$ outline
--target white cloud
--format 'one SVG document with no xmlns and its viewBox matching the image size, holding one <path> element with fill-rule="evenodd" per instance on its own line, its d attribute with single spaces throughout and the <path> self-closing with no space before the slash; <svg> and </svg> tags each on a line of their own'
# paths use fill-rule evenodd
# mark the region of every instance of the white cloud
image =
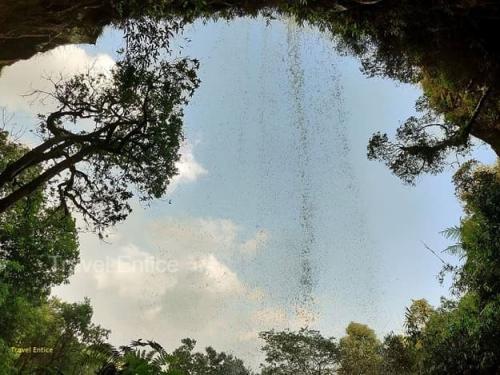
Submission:
<svg viewBox="0 0 500 375">
<path fill-rule="evenodd" d="M 97 74 L 110 72 L 115 63 L 113 59 L 107 54 L 92 55 L 79 46 L 68 45 L 58 47 L 47 52 L 38 54 L 27 60 L 22 60 L 4 68 L 0 74 L 0 107 L 4 107 L 8 113 L 17 112 L 11 122 L 16 122 L 21 119 L 18 112 L 25 112 L 31 115 L 36 115 L 40 113 L 46 113 L 52 109 L 54 104 L 47 98 L 40 102 L 41 97 L 27 95 L 35 90 L 52 91 L 52 85 L 50 79 L 57 80 L 61 77 L 68 77 L 91 70 Z M 180 152 L 182 156 L 177 164 L 179 174 L 174 177 L 169 187 L 169 192 L 173 192 L 180 184 L 193 182 L 203 175 L 207 174 L 207 170 L 195 159 L 193 152 L 193 145 L 187 142 L 182 145 Z M 14 134 L 19 130 L 24 135 L 26 130 L 30 127 L 33 119 L 23 119 L 23 129 L 14 129 Z M 21 139 L 26 143 L 32 146 L 37 143 L 28 136 Z"/>
<path fill-rule="evenodd" d="M 287 322 L 288 316 L 287 312 L 284 308 L 280 307 L 266 307 L 268 308 L 263 308 L 255 311 L 251 316 L 253 323 L 258 326 L 264 324 L 273 327 L 281 326 Z"/>
<path fill-rule="evenodd" d="M 188 183 L 195 181 L 202 176 L 208 173 L 206 169 L 195 159 L 193 152 L 193 145 L 186 141 L 181 147 L 180 152 L 181 156 L 179 160 L 176 165 L 178 170 L 178 175 L 173 178 L 167 191 L 171 193 L 181 184 Z"/>
<path fill-rule="evenodd" d="M 115 63 L 113 59 L 107 54 L 90 55 L 83 48 L 72 45 L 58 47 L 50 51 L 38 54 L 27 60 L 22 60 L 10 66 L 4 67 L 0 74 L 0 106 L 6 107 L 10 111 L 23 111 L 35 114 L 46 112 L 51 103 L 40 103 L 34 96 L 25 96 L 35 90 L 42 90 L 47 91 L 51 89 L 52 85 L 48 78 L 57 80 L 60 76 L 69 77 L 87 71 L 91 69 L 97 73 L 109 72 Z"/>
<path fill-rule="evenodd" d="M 191 267 L 187 268 L 192 272 L 196 272 L 203 275 L 203 281 L 205 284 L 206 291 L 212 293 L 239 294 L 245 290 L 241 282 L 235 272 L 232 271 L 228 266 L 224 264 L 212 254 L 200 257 L 195 259 Z"/>
<path fill-rule="evenodd" d="M 154 288 L 157 293 L 161 296 L 165 294 L 168 289 L 175 287 L 177 281 L 172 273 L 164 272 L 155 272 L 155 260 L 149 253 L 140 250 L 134 245 L 129 245 L 120 248 L 112 254 L 112 258 L 108 253 L 102 268 L 97 265 L 88 264 L 80 266 L 80 271 L 87 272 L 91 272 L 91 277 L 95 283 L 98 290 L 111 290 L 122 297 L 137 301 L 142 299 L 143 291 L 148 288 Z"/>
<path fill-rule="evenodd" d="M 240 250 L 243 254 L 254 255 L 265 245 L 269 238 L 269 233 L 265 230 L 261 230 L 256 233 L 255 237 L 248 240 L 241 245 Z"/>
<path fill-rule="evenodd" d="M 66 300 L 80 300 L 85 296 L 89 296 L 95 309 L 95 321 L 112 330 L 112 339 L 115 344 L 122 344 L 138 338 L 154 339 L 171 348 L 179 344 L 181 338 L 190 337 L 197 339 L 201 346 L 212 345 L 218 349 L 232 351 L 254 363 L 258 353 L 258 332 L 267 329 L 286 326 L 289 319 L 284 309 L 278 306 L 268 307 L 273 303 L 265 291 L 257 286 L 247 284 L 238 270 L 248 265 L 248 258 L 242 253 L 242 249 L 265 247 L 268 236 L 267 231 L 256 231 L 249 240 L 241 240 L 243 229 L 231 220 L 203 218 L 165 218 L 154 220 L 136 216 L 119 228 L 112 244 L 107 244 L 89 236 L 83 236 L 81 242 L 82 261 L 70 284 L 55 288 L 54 293 Z"/>
</svg>

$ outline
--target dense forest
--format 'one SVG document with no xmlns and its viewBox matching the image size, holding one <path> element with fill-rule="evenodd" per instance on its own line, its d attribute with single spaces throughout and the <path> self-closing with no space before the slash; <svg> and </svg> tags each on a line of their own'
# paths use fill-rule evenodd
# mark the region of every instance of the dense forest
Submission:
<svg viewBox="0 0 500 375">
<path fill-rule="evenodd" d="M 420 84 L 424 93 L 415 105 L 421 116 L 406 119 L 393 135 L 375 133 L 367 146 L 368 158 L 384 162 L 404 183 L 415 184 L 422 173 L 436 174 L 455 165 L 456 156 L 464 160 L 478 140 L 487 144 L 500 156 L 499 48 L 496 39 L 500 17 L 500 4 L 494 1 L 397 1 L 393 0 L 285 1 L 190 0 L 182 1 L 87 0 L 76 3 L 68 1 L 8 0 L 0 2 L 0 67 L 61 44 L 93 42 L 107 24 L 123 30 L 124 46 L 110 75 L 88 73 L 54 82 L 52 91 L 34 93 L 51 97 L 57 104 L 56 111 L 39 114 L 40 143 L 30 148 L 12 138 L 6 130 L 0 131 L 0 374 L 248 374 L 256 372 L 265 374 L 500 374 L 500 164 L 485 166 L 471 160 L 463 162 L 453 175 L 457 198 L 463 203 L 464 216 L 458 225 L 442 232 L 457 243 L 446 250 L 462 259 L 460 266 L 444 265 L 442 273 L 453 275 L 452 299 L 443 299 L 439 306 L 432 306 L 424 299 L 410 301 L 404 320 L 405 333 L 378 337 L 367 325 L 351 322 L 342 338 L 325 337 L 319 332 L 305 328 L 298 331 L 269 331 L 260 333 L 264 360 L 259 369 L 249 369 L 238 357 L 209 348 L 197 353 L 194 340 L 186 339 L 172 352 L 146 338 L 117 348 L 107 342 L 109 331 L 93 323 L 91 301 L 70 304 L 50 296 L 51 287 L 67 282 L 79 260 L 78 230 L 75 216 L 83 217 L 89 229 L 102 237 L 106 229 L 127 218 L 133 197 L 148 201 L 162 197 L 175 174 L 182 139 L 183 109 L 201 83 L 196 74 L 200 63 L 194 58 L 171 58 L 170 39 L 195 19 L 228 19 L 245 16 L 275 18 L 286 15 L 301 23 L 309 23 L 332 37 L 339 51 L 359 57 L 365 74 L 390 78 L 402 82 Z M 73 125 L 93 123 L 90 129 Z"/>
</svg>

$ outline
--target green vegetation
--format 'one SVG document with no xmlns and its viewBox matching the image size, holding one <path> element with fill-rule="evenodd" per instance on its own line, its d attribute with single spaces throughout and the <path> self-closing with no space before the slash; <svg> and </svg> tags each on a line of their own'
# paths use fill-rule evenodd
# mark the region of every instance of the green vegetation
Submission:
<svg viewBox="0 0 500 375">
<path fill-rule="evenodd" d="M 297 332 L 284 331 L 280 332 L 270 331 L 261 333 L 260 338 L 266 342 L 262 349 L 266 356 L 265 359 L 266 363 L 262 365 L 262 375 L 303 374 L 334 374 L 338 365 L 340 355 L 338 345 L 333 338 L 325 338 L 317 331 L 304 328 Z"/>
<path fill-rule="evenodd" d="M 32 14 L 23 14 L 35 34 L 25 35 L 27 24 L 4 19 L 0 31 L 0 45 L 27 38 L 34 42 L 18 56 L 0 57 L 0 66 L 58 44 L 95 38 L 104 25 L 111 23 L 123 30 L 127 42 L 119 61 L 110 75 L 85 74 L 55 83 L 53 92 L 47 93 L 57 102 L 57 109 L 40 117 L 41 143 L 30 149 L 11 140 L 6 132 L 0 132 L 0 374 L 251 374 L 240 359 L 208 347 L 203 353 L 195 352 L 195 341 L 186 338 L 178 348 L 169 353 L 157 343 L 140 341 L 115 349 L 107 341 L 108 331 L 92 323 L 91 302 L 71 304 L 50 297 L 50 288 L 67 281 L 79 259 L 77 229 L 71 213 L 79 212 L 98 233 L 126 217 L 130 211 L 129 200 L 134 194 L 145 200 L 161 197 L 175 173 L 182 133 L 182 109 L 199 84 L 196 74 L 198 61 L 185 58 L 175 59 L 169 55 L 169 39 L 187 23 L 199 18 L 286 15 L 329 32 L 340 50 L 358 56 L 367 75 L 388 77 L 403 82 L 420 83 L 425 93 L 416 106 L 421 115 L 408 118 L 398 130 L 392 142 L 387 134 L 375 134 L 368 145 L 368 158 L 381 160 L 404 181 L 412 184 L 420 174 L 442 172 L 451 154 L 465 155 L 472 144 L 471 136 L 484 140 L 500 155 L 497 31 L 500 7 L 489 1 L 363 1 L 243 1 L 239 0 L 135 1 L 86 1 L 76 5 L 60 0 L 48 4 L 33 0 L 24 2 Z M 457 227 L 444 232 L 458 242 L 447 250 L 463 258 L 460 267 L 445 266 L 443 272 L 452 272 L 454 298 L 432 308 L 425 300 L 414 300 L 406 312 L 404 333 L 392 333 L 381 339 L 366 325 L 352 322 L 341 339 L 327 338 L 313 330 L 262 332 L 264 362 L 259 370 L 264 374 L 499 374 L 500 370 L 500 164 L 489 168 L 467 161 L 454 176 L 458 197 L 464 203 L 465 216 Z M 0 3 L 0 15 L 19 13 L 23 2 Z M 42 30 L 48 35 L 39 38 L 36 33 Z M 34 347 L 48 352 L 32 353 Z M 53 32 L 66 37 L 51 38 Z"/>
<path fill-rule="evenodd" d="M 381 341 L 368 326 L 353 322 L 346 328 L 346 335 L 339 340 L 323 337 L 319 332 L 304 328 L 298 332 L 284 331 L 261 332 L 265 361 L 261 366 L 261 374 L 407 374 L 496 373 L 500 368 L 500 285 L 499 281 L 500 257 L 500 211 L 500 164 L 489 168 L 468 163 L 459 170 L 455 177 L 458 195 L 464 204 L 466 215 L 458 227 L 447 231 L 448 235 L 456 237 L 459 243 L 448 250 L 463 255 L 464 263 L 453 270 L 456 300 L 444 300 L 439 307 L 433 308 L 424 300 L 415 300 L 407 310 L 404 334 L 389 334 Z M 228 354 L 209 348 L 203 353 L 194 352 L 196 341 L 185 339 L 180 347 L 169 353 L 156 343 L 138 341 L 117 350 L 105 342 L 109 331 L 91 323 L 92 311 L 88 300 L 78 304 L 70 304 L 48 297 L 50 287 L 67 280 L 78 258 L 75 226 L 73 220 L 48 206 L 39 190 L 36 194 L 19 201 L 2 219 L 1 233 L 2 259 L 0 294 L 0 359 L 2 374 L 129 374 L 208 375 L 213 374 L 244 375 L 253 373 L 240 360 Z M 0 150 L 6 160 L 21 151 L 20 146 L 7 142 L 5 136 Z M 22 352 L 17 348 L 50 348 L 48 353 Z M 51 262 L 48 255 L 56 257 L 57 262 Z M 20 225 L 30 230 L 19 231 Z M 34 240 L 39 248 L 32 246 Z"/>
<path fill-rule="evenodd" d="M 48 94 L 57 104 L 57 110 L 47 115 L 41 115 L 40 131 L 43 136 L 41 143 L 12 160 L 7 161 L 0 174 L 0 189 L 9 186 L 0 199 L 0 213 L 4 213 L 18 202 L 44 186 L 51 196 L 59 200 L 58 209 L 68 213 L 70 207 L 78 210 L 89 223 L 99 232 L 106 227 L 124 219 L 131 210 L 127 200 L 133 196 L 132 186 L 142 200 L 161 197 L 165 192 L 171 178 L 176 172 L 175 162 L 179 159 L 178 152 L 182 138 L 182 109 L 198 84 L 195 70 L 197 66 L 197 61 L 185 59 L 170 61 L 158 58 L 164 49 L 168 50 L 168 34 L 163 34 L 161 29 L 152 35 L 156 48 L 139 43 L 140 37 L 132 37 L 136 29 L 128 28 L 130 39 L 121 61 L 117 63 L 110 76 L 88 72 L 54 84 L 53 92 Z M 87 126 L 79 126 L 86 120 Z"/>
<path fill-rule="evenodd" d="M 140 1 L 136 0 L 86 1 L 74 5 L 63 0 L 55 0 L 49 5 L 37 0 L 23 0 L 0 5 L 0 22 L 0 52 L 0 64 L 12 62 L 58 44 L 94 41 L 105 24 L 112 24 L 128 33 L 132 29 L 145 36 L 157 33 L 159 29 L 154 24 L 162 23 L 168 31 L 175 32 L 184 24 L 200 19 L 230 18 L 260 15 L 269 19 L 284 16 L 299 22 L 314 25 L 331 36 L 339 50 L 359 57 L 365 73 L 370 76 L 383 76 L 403 82 L 420 83 L 425 93 L 415 106 L 422 115 L 409 117 L 398 130 L 394 140 L 386 134 L 376 133 L 368 144 L 368 157 L 382 161 L 405 182 L 413 184 L 421 173 L 440 173 L 455 155 L 466 155 L 472 144 L 472 137 L 478 138 L 491 146 L 496 153 L 500 154 L 500 111 L 498 85 L 500 52 L 496 38 L 500 16 L 500 4 L 491 1 L 397 0 L 366 1 L 360 0 L 295 0 L 291 1 L 279 0 L 184 0 Z M 16 56 L 14 46 L 32 46 Z M 149 47 L 157 45 L 151 37 Z M 61 17 L 70 21 L 60 22 Z M 26 17 L 26 9 L 32 12 Z M 27 28 L 36 30 L 28 33 Z"/>
<path fill-rule="evenodd" d="M 223 352 L 219 353 L 210 347 L 205 348 L 205 353 L 193 352 L 196 345 L 196 341 L 189 339 L 183 339 L 181 346 L 169 353 L 158 343 L 150 341 L 147 342 L 137 341 L 128 346 L 122 346 L 119 351 L 115 351 L 111 357 L 102 366 L 97 372 L 97 374 L 131 374 L 129 375 L 148 374 L 181 375 L 187 374 L 198 375 L 250 375 L 250 371 L 246 369 L 242 361 L 234 357 Z"/>
</svg>

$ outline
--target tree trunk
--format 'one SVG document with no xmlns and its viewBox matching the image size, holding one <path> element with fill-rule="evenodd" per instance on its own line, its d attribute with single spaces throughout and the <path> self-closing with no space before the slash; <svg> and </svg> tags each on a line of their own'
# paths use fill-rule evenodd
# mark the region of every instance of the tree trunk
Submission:
<svg viewBox="0 0 500 375">
<path fill-rule="evenodd" d="M 81 161 L 95 150 L 90 147 L 82 150 L 70 157 L 48 169 L 37 177 L 19 188 L 0 200 L 0 214 L 6 211 L 17 202 L 40 188 L 51 179 L 60 173 Z"/>
<path fill-rule="evenodd" d="M 487 144 L 491 147 L 498 157 L 500 157 L 500 126 L 488 127 L 480 127 L 478 126 L 471 131 L 471 135 L 481 140 Z"/>
</svg>

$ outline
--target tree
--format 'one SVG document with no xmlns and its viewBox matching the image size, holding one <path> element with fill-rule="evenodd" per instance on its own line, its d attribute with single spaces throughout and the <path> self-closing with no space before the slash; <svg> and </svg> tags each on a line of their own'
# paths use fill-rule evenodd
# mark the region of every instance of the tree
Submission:
<svg viewBox="0 0 500 375">
<path fill-rule="evenodd" d="M 0 282 L 7 285 L 18 293 L 34 298 L 46 296 L 52 286 L 65 282 L 72 273 L 79 258 L 77 235 L 74 220 L 59 209 L 48 207 L 47 200 L 40 189 L 29 196 L 17 202 L 10 211 L 0 216 Z M 26 148 L 9 141 L 7 133 L 3 132 L 0 136 L 0 167 L 9 163 L 19 157 L 22 153 L 26 152 Z M 23 184 L 24 180 L 19 179 L 18 183 Z M 9 191 L 4 186 L 4 190 L 8 195 Z"/>
<path fill-rule="evenodd" d="M 366 325 L 358 323 L 351 322 L 346 329 L 347 335 L 341 338 L 339 343 L 340 355 L 340 365 L 339 374 L 349 374 L 375 375 L 380 373 L 380 368 L 382 359 L 380 354 L 381 348 L 381 344 L 373 330 Z"/>
<path fill-rule="evenodd" d="M 339 352 L 338 347 L 333 337 L 327 338 L 323 337 L 318 331 L 302 328 L 297 332 L 293 332 L 288 330 L 277 332 L 273 330 L 260 333 L 260 338 L 264 340 L 265 344 L 262 349 L 266 356 L 265 362 L 262 366 L 262 374 L 265 375 L 277 374 L 275 375 L 298 374 L 335 374 L 337 370 L 339 361 Z"/>
<path fill-rule="evenodd" d="M 444 117 L 444 121 L 440 121 L 441 115 L 430 107 L 428 98 L 424 96 L 417 104 L 417 110 L 424 113 L 420 118 L 413 116 L 409 117 L 397 131 L 395 142 L 389 141 L 387 134 L 377 133 L 370 139 L 368 147 L 368 158 L 383 161 L 391 170 L 397 176 L 407 183 L 413 184 L 417 176 L 423 173 L 437 174 L 443 171 L 447 156 L 452 152 L 458 155 L 465 155 L 470 147 L 470 136 L 473 128 L 476 124 L 491 90 L 486 88 L 479 98 L 475 108 L 471 113 L 470 118 L 457 119 L 453 121 L 449 119 L 450 115 Z"/>
<path fill-rule="evenodd" d="M 426 299 L 419 299 L 417 300 L 413 300 L 410 307 L 406 308 L 404 323 L 405 331 L 406 335 L 402 343 L 408 351 L 410 362 L 412 365 L 412 370 L 417 373 L 421 373 L 424 367 L 423 362 L 424 351 L 423 346 L 423 342 L 424 332 L 431 318 L 435 313 L 435 309 L 430 305 Z"/>
<path fill-rule="evenodd" d="M 426 325 L 434 310 L 430 304 L 424 299 L 420 299 L 418 300 L 413 300 L 409 308 L 406 309 L 405 318 L 405 326 L 407 335 L 414 344 L 418 342 L 421 336 L 422 332 Z"/>
<path fill-rule="evenodd" d="M 500 213 L 498 208 L 500 204 L 500 161 L 491 167 L 484 167 L 473 162 L 465 164 L 455 175 L 454 179 L 457 190 L 457 194 L 463 202 L 466 215 L 460 225 L 461 242 L 461 248 L 465 257 L 465 261 L 462 268 L 457 271 L 458 275 L 457 286 L 461 291 L 473 291 L 477 292 L 482 304 L 495 299 L 500 295 L 500 245 L 498 239 L 500 235 Z"/>
<path fill-rule="evenodd" d="M 117 374 L 124 375 L 128 374 L 133 375 L 143 374 L 146 375 L 152 374 L 157 375 L 161 374 L 166 375 L 250 375 L 250 371 L 246 368 L 241 360 L 229 354 L 222 352 L 218 353 L 213 348 L 209 347 L 205 348 L 205 353 L 193 352 L 196 345 L 196 341 L 191 339 L 183 339 L 180 347 L 169 353 L 158 343 L 151 341 L 144 341 L 140 340 L 132 342 L 130 346 L 122 346 L 119 351 L 115 351 L 108 361 L 102 365 L 96 374 L 103 375 L 113 375 Z"/>
<path fill-rule="evenodd" d="M 25 295 L 33 301 L 48 296 L 51 287 L 66 282 L 72 274 L 79 259 L 78 243 L 76 229 L 74 220 L 59 209 L 46 206 L 46 201 L 41 192 L 37 191 L 29 197 L 19 202 L 7 213 L 0 217 L 0 282 L 7 285 L 19 295 Z"/>
<path fill-rule="evenodd" d="M 498 88 L 500 50 L 492 35 L 492 30 L 497 30 L 500 9 L 496 3 L 481 1 L 398 1 L 387 0 L 369 7 L 353 7 L 334 15 L 310 15 L 307 19 L 331 33 L 341 51 L 357 56 L 361 62 L 363 71 L 369 76 L 379 76 L 407 83 L 420 83 L 424 94 L 417 104 L 417 110 L 423 115 L 409 117 L 397 131 L 393 141 L 384 133 L 375 133 L 368 145 L 368 158 L 382 161 L 404 182 L 413 184 L 418 176 L 424 173 L 436 174 L 442 171 L 456 155 L 462 156 L 471 148 L 473 136 L 490 145 L 495 152 L 500 156 L 500 113 L 498 108 L 499 96 Z"/>
<path fill-rule="evenodd" d="M 167 356 L 166 363 L 168 366 L 167 375 L 250 375 L 249 370 L 245 368 L 243 361 L 229 354 L 215 351 L 212 347 L 207 347 L 204 353 L 192 353 L 196 345 L 196 341 L 191 339 L 184 339 L 181 346 L 173 351 L 170 355 Z"/>
<path fill-rule="evenodd" d="M 127 41 L 141 41 L 144 36 L 147 41 L 142 47 L 142 52 L 155 50 L 155 36 L 168 37 L 170 32 L 159 34 L 157 24 L 167 24 L 169 29 L 175 31 L 185 23 L 201 18 L 232 18 L 244 15 L 273 17 L 277 15 L 285 15 L 301 23 L 307 22 L 329 32 L 340 51 L 352 54 L 359 58 L 364 72 L 370 76 L 382 76 L 408 83 L 421 83 L 424 93 L 421 103 L 426 102 L 422 117 L 410 116 L 397 132 L 395 140 L 391 142 L 386 134 L 375 133 L 368 146 L 368 158 L 384 161 L 394 173 L 408 183 L 413 183 L 421 173 L 440 173 L 448 163 L 448 158 L 456 154 L 461 155 L 470 149 L 472 137 L 480 138 L 500 154 L 500 123 L 498 81 L 500 49 L 494 35 L 498 34 L 498 23 L 500 8 L 496 2 L 463 0 L 452 2 L 428 0 L 416 1 L 339 0 L 335 1 L 315 0 L 308 1 L 260 0 L 251 2 L 238 0 L 222 1 L 218 0 L 158 1 L 115 0 L 104 3 L 98 1 L 92 6 L 74 6 L 69 9 L 64 3 L 53 6 L 66 16 L 70 11 L 79 12 L 75 28 L 82 28 L 81 35 L 88 40 L 89 20 L 95 17 L 96 27 L 100 30 L 103 24 L 112 23 L 125 30 Z M 4 33 L 22 36 L 26 33 L 24 22 L 12 22 L 12 17 L 6 17 L 5 24 L 12 29 Z M 66 39 L 60 37 L 67 26 L 64 22 L 47 43 L 33 50 L 45 49 L 54 40 Z M 123 205 L 112 210 L 115 215 L 111 221 L 122 219 L 129 207 Z M 29 29 L 51 30 L 49 26 L 43 24 L 36 27 L 29 23 Z M 14 16 L 16 7 L 7 7 L 5 14 Z M 9 203 L 0 199 L 0 211 Z M 127 198 L 113 200 L 120 206 Z M 131 193 L 122 189 L 112 195 Z M 129 39 L 130 34 L 142 37 Z M 72 119 L 81 119 L 77 116 L 68 115 Z M 34 11 L 44 13 L 36 6 Z M 101 149 L 98 153 L 110 152 Z M 167 172 L 166 179 L 172 174 Z"/>
<path fill-rule="evenodd" d="M 418 345 L 420 365 L 424 373 L 441 375 L 453 373 L 467 374 L 472 373 L 496 373 L 489 367 L 491 358 L 482 356 L 480 333 L 480 314 L 478 308 L 476 296 L 470 294 L 462 297 L 459 301 L 445 302 L 431 315 L 421 333 Z"/>
<path fill-rule="evenodd" d="M 459 198 L 464 202 L 465 215 L 460 226 L 460 250 L 464 258 L 463 264 L 455 270 L 454 287 L 462 296 L 458 302 L 442 310 L 427 330 L 428 345 L 427 355 L 434 364 L 441 363 L 441 373 L 451 372 L 455 369 L 472 373 L 495 373 L 500 371 L 500 350 L 497 344 L 500 340 L 500 245 L 498 240 L 500 236 L 500 163 L 490 167 L 480 166 L 470 161 L 456 173 L 454 178 Z"/>
<path fill-rule="evenodd" d="M 6 213 L 0 216 L 0 348 L 0 362 L 12 369 L 16 362 L 10 347 L 20 345 L 29 331 L 33 335 L 42 333 L 33 328 L 42 311 L 51 287 L 65 282 L 73 272 L 79 256 L 77 235 L 74 220 L 57 209 L 48 207 L 46 199 L 40 189 L 29 196 L 19 201 Z M 0 165 L 7 164 L 26 151 L 23 147 L 8 140 L 8 135 L 4 132 L 0 132 Z M 4 186 L 3 191 L 8 193 L 9 186 Z M 21 184 L 25 181 L 21 177 L 17 182 Z"/>
<path fill-rule="evenodd" d="M 434 374 L 491 374 L 500 372 L 500 352 L 498 345 L 500 338 L 500 285 L 498 281 L 500 266 L 500 262 L 498 238 L 500 238 L 500 216 L 498 208 L 500 204 L 500 168 L 498 163 L 491 167 L 480 166 L 470 161 L 461 167 L 454 177 L 457 189 L 457 194 L 463 202 L 466 214 L 458 228 L 446 232 L 460 243 L 452 248 L 452 252 L 461 254 L 463 261 L 461 265 L 450 270 L 455 274 L 453 287 L 459 299 L 455 300 L 443 300 L 439 308 L 433 310 L 424 300 L 414 301 L 407 314 L 407 331 L 417 354 L 418 367 L 423 373 Z"/>
<path fill-rule="evenodd" d="M 3 167 L 0 173 L 0 189 L 10 184 L 12 191 L 1 190 L 0 213 L 4 213 L 16 203 L 46 185 L 49 196 L 58 200 L 58 205 L 68 213 L 70 207 L 77 209 L 99 231 L 125 218 L 131 210 L 127 200 L 133 196 L 132 185 L 141 199 L 146 200 L 163 195 L 171 179 L 177 172 L 175 164 L 179 157 L 178 153 L 182 137 L 182 108 L 199 84 L 195 72 L 198 64 L 195 60 L 179 59 L 170 62 L 160 59 L 161 50 L 154 49 L 160 42 L 160 48 L 168 43 L 164 40 L 148 46 L 151 52 L 132 38 L 128 41 L 123 60 L 117 63 L 109 75 L 88 73 L 78 75 L 67 80 L 54 82 L 54 91 L 46 94 L 56 102 L 58 109 L 49 114 L 40 116 L 40 130 L 44 141 Z M 149 37 L 167 38 L 170 34 L 153 33 Z M 26 182 L 17 184 L 21 176 Z"/>
<path fill-rule="evenodd" d="M 27 303 L 19 312 L 23 314 L 20 320 L 21 325 L 17 329 L 14 337 L 8 341 L 10 355 L 14 357 L 10 362 L 10 372 L 18 374 L 58 374 L 62 373 L 83 375 L 94 373 L 101 359 L 92 352 L 103 352 L 109 331 L 91 323 L 92 309 L 87 299 L 82 303 L 65 303 L 53 297 L 36 305 Z M 23 352 L 15 352 L 10 348 L 19 348 Z"/>
<path fill-rule="evenodd" d="M 413 351 L 406 337 L 392 333 L 389 333 L 384 339 L 382 346 L 382 358 L 381 373 L 387 375 L 409 375 L 414 374 L 415 364 L 415 356 L 413 355 Z"/>
<path fill-rule="evenodd" d="M 104 344 L 104 340 L 107 336 L 107 331 L 91 323 L 92 310 L 88 300 L 81 304 L 67 304 L 55 299 L 48 299 L 51 287 L 66 282 L 73 272 L 79 257 L 77 233 L 75 223 L 71 216 L 59 209 L 48 204 L 42 186 L 30 195 L 16 202 L 9 211 L 0 216 L 0 373 L 5 374 L 51 374 L 60 371 L 75 374 L 88 374 L 96 365 L 89 354 Z M 10 141 L 3 131 L 0 135 L 0 165 L 6 165 L 26 152 L 26 148 Z M 32 168 L 17 179 L 17 184 L 22 184 L 38 172 L 37 168 Z M 51 351 L 46 353 L 35 353 L 33 348 L 43 348 Z M 2 191 L 8 194 L 13 185 L 4 185 Z M 11 348 L 19 348 L 30 351 L 21 353 L 15 351 Z"/>
</svg>

